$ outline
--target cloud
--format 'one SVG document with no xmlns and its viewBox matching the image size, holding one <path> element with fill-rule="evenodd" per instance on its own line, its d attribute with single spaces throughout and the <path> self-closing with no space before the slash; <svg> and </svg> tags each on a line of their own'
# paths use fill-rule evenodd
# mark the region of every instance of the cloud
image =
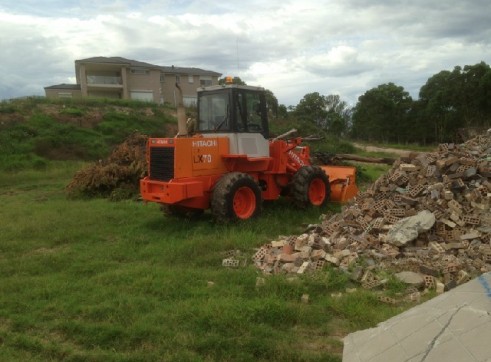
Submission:
<svg viewBox="0 0 491 362">
<path fill-rule="evenodd" d="M 121 56 L 155 64 L 198 67 L 240 77 L 250 84 L 261 85 L 273 91 L 281 103 L 294 106 L 306 93 L 340 94 L 341 98 L 354 105 L 359 96 L 372 87 L 388 82 L 403 86 L 416 98 L 419 89 L 432 74 L 458 65 L 475 64 L 481 61 L 490 62 L 491 46 L 491 2 L 483 0 L 432 2 L 425 0 L 404 1 L 358 0 L 285 0 L 226 2 L 207 0 L 116 0 L 104 1 L 46 0 L 41 4 L 34 0 L 15 2 L 0 0 L 0 47 L 0 99 L 33 94 L 44 94 L 43 86 L 74 81 L 74 60 L 94 56 Z"/>
</svg>

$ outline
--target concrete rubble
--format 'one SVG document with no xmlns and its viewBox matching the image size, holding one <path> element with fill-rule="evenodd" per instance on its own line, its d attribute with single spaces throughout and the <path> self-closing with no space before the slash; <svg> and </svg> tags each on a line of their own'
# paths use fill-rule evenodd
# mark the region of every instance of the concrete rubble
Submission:
<svg viewBox="0 0 491 362">
<path fill-rule="evenodd" d="M 378 271 L 402 272 L 423 283 L 407 283 L 424 289 L 448 290 L 468 281 L 474 276 L 491 271 L 491 133 L 484 134 L 461 144 L 441 144 L 434 153 L 415 153 L 397 160 L 389 171 L 342 209 L 341 213 L 328 217 L 318 224 L 309 226 L 308 231 L 301 235 L 282 237 L 259 248 L 253 257 L 254 264 L 266 274 L 304 274 L 323 269 L 327 264 L 348 272 L 352 279 L 369 289 L 380 286 L 384 281 Z M 416 278 L 407 272 L 417 273 L 420 277 Z"/>
</svg>

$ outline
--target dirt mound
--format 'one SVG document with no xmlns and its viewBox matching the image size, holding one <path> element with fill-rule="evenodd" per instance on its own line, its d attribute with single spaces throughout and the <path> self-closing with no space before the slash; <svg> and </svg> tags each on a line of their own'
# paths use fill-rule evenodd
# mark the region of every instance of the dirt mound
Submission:
<svg viewBox="0 0 491 362">
<path fill-rule="evenodd" d="M 254 257 L 256 266 L 268 274 L 279 273 L 294 273 L 301 274 L 320 270 L 328 263 L 343 270 L 366 288 L 373 288 L 383 284 L 387 271 L 404 273 L 397 276 L 409 285 L 411 277 L 416 277 L 418 287 L 449 289 L 468 280 L 474 276 L 491 270 L 491 134 L 487 133 L 459 145 L 451 144 L 441 144 L 437 152 L 414 154 L 398 159 L 388 173 L 381 177 L 365 192 L 361 193 L 338 214 L 328 218 L 318 225 L 312 225 L 304 235 L 283 237 L 260 248 Z"/>
<path fill-rule="evenodd" d="M 108 158 L 88 166 L 76 173 L 73 179 L 66 188 L 68 195 L 72 197 L 83 196 L 96 196 L 109 197 L 116 200 L 131 197 L 137 193 L 139 188 L 139 180 L 146 174 L 146 163 L 145 154 L 146 144 L 148 137 L 139 133 L 134 133 L 127 138 L 124 142 L 116 147 Z"/>
</svg>

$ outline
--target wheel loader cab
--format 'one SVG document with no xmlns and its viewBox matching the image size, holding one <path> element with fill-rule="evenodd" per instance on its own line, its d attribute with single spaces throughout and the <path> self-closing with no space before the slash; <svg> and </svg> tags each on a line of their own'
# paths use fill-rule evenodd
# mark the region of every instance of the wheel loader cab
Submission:
<svg viewBox="0 0 491 362">
<path fill-rule="evenodd" d="M 197 131 L 205 137 L 214 137 L 221 136 L 230 138 L 230 154 L 245 154 L 251 157 L 262 157 L 269 156 L 269 132 L 264 89 L 259 87 L 236 85 L 221 85 L 198 89 L 198 116 Z"/>
</svg>

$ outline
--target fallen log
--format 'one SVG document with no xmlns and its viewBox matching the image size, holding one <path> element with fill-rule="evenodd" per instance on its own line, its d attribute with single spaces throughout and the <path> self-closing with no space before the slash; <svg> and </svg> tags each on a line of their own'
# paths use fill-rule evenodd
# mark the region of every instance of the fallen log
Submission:
<svg viewBox="0 0 491 362">
<path fill-rule="evenodd" d="M 322 152 L 315 152 L 313 155 L 319 162 L 325 165 L 330 165 L 337 164 L 341 161 L 353 161 L 371 163 L 378 163 L 392 165 L 395 161 L 395 159 L 391 158 L 370 157 L 362 156 L 351 154 L 333 154 Z"/>
<path fill-rule="evenodd" d="M 373 163 L 381 163 L 391 165 L 395 162 L 395 159 L 391 158 L 390 158 L 368 157 L 350 154 L 337 154 L 333 157 L 338 160 L 345 160 L 362 162 Z"/>
</svg>

